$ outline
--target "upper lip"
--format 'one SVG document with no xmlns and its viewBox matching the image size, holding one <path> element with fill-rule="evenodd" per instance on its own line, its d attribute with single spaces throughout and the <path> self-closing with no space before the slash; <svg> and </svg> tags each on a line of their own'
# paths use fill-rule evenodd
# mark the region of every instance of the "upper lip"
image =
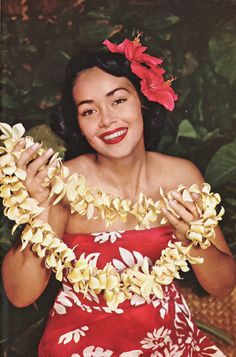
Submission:
<svg viewBox="0 0 236 357">
<path fill-rule="evenodd" d="M 126 127 L 121 127 L 117 128 L 111 131 L 108 131 L 100 135 L 101 138 L 105 138 L 104 137 L 112 134 L 118 131 L 124 130 L 128 130 L 128 128 Z"/>
</svg>

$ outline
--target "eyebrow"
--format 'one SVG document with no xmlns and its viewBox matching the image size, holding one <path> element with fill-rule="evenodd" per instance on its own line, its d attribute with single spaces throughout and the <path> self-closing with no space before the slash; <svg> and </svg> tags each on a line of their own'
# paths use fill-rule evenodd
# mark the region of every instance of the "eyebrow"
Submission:
<svg viewBox="0 0 236 357">
<path fill-rule="evenodd" d="M 124 90 L 128 92 L 129 93 L 128 89 L 123 87 L 119 87 L 111 91 L 106 94 L 106 97 L 110 97 L 114 95 L 116 91 L 120 90 Z M 80 105 L 85 104 L 90 104 L 94 102 L 94 100 L 87 99 L 89 100 L 83 100 L 79 102 L 77 106 L 79 107 Z"/>
</svg>

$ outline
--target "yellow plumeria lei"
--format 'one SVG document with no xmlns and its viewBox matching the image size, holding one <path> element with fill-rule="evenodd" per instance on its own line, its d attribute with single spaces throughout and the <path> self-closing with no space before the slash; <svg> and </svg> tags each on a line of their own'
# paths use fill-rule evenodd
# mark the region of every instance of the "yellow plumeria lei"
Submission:
<svg viewBox="0 0 236 357">
<path fill-rule="evenodd" d="M 160 257 L 151 268 L 148 259 L 144 258 L 142 265 L 137 264 L 119 273 L 109 262 L 103 269 L 99 269 L 86 258 L 76 259 L 73 249 L 69 248 L 62 240 L 57 238 L 50 225 L 37 218 L 45 209 L 40 207 L 35 199 L 30 197 L 23 183 L 26 177 L 26 172 L 16 167 L 16 162 L 21 153 L 13 151 L 14 147 L 23 137 L 25 130 L 22 124 L 17 124 L 12 127 L 5 123 L 0 123 L 0 129 L 3 133 L 0 138 L 3 144 L 0 148 L 0 195 L 3 199 L 4 213 L 7 217 L 15 222 L 12 234 L 20 224 L 26 224 L 21 236 L 22 250 L 30 243 L 34 252 L 40 257 L 45 259 L 45 266 L 52 269 L 55 273 L 57 279 L 61 281 L 64 273 L 76 292 L 82 292 L 84 296 L 98 294 L 102 292 L 108 306 L 114 311 L 120 303 L 131 298 L 134 292 L 149 301 L 152 294 L 159 298 L 163 298 L 162 285 L 169 285 L 175 278 L 180 279 L 179 270 L 184 272 L 189 270 L 187 263 L 198 264 L 203 262 L 202 258 L 195 258 L 190 255 L 190 250 L 193 245 L 198 245 L 204 249 L 208 247 L 215 236 L 214 228 L 222 218 L 224 211 L 223 206 L 217 215 L 216 206 L 221 200 L 219 193 L 210 193 L 210 184 L 204 183 L 201 190 L 195 184 L 188 188 L 180 184 L 176 191 L 181 192 L 183 200 L 192 201 L 191 193 L 195 192 L 201 195 L 203 207 L 202 211 L 197 207 L 200 219 L 191 223 L 186 237 L 192 242 L 188 247 L 182 246 L 181 242 L 169 242 L 167 247 L 162 252 Z M 149 228 L 149 223 L 156 221 L 161 214 L 161 208 L 165 206 L 174 213 L 167 203 L 171 198 L 171 193 L 165 193 L 161 190 L 161 199 L 155 202 L 141 193 L 138 202 L 132 204 L 129 199 L 114 198 L 98 188 L 90 189 L 87 185 L 83 176 L 76 174 L 69 176 L 69 170 L 63 166 L 60 158 L 56 154 L 50 159 L 58 164 L 49 170 L 47 179 L 43 183 L 51 188 L 49 199 L 55 198 L 53 204 L 57 204 L 63 197 L 67 198 L 71 206 L 71 213 L 77 212 L 82 215 L 86 215 L 88 219 L 100 217 L 106 221 L 107 226 L 113 223 L 117 217 L 126 222 L 128 213 L 134 215 L 138 221 L 137 229 L 144 228 Z M 25 137 L 26 148 L 32 145 L 34 140 L 30 137 Z M 41 155 L 44 149 L 39 149 L 36 155 Z M 162 216 L 161 225 L 168 221 Z"/>
</svg>

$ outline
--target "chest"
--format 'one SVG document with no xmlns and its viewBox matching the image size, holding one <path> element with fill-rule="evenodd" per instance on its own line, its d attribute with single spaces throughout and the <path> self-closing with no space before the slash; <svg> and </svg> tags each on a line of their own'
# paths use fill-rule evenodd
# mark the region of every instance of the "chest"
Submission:
<svg viewBox="0 0 236 357">
<path fill-rule="evenodd" d="M 92 175 L 93 170 L 91 168 L 91 173 L 83 176 L 87 177 L 86 181 L 87 187 L 99 187 L 104 193 L 109 194 L 114 199 L 119 197 L 123 200 L 128 198 L 132 201 L 131 208 L 135 203 L 139 202 L 140 192 L 143 192 L 146 198 L 151 198 L 155 202 L 161 199 L 160 190 L 160 186 L 165 193 L 174 187 L 168 179 L 163 170 L 158 171 L 158 174 L 154 174 L 153 170 L 149 170 L 147 175 L 145 176 L 145 180 L 142 180 L 138 188 L 133 185 L 129 184 L 117 187 L 106 178 L 102 177 L 97 171 L 96 174 Z M 132 214 L 128 213 L 126 219 L 122 221 L 118 216 L 111 225 L 106 225 L 105 220 L 98 216 L 95 220 L 94 218 L 87 220 L 87 214 L 83 215 L 76 213 L 69 214 L 65 232 L 74 234 L 78 232 L 86 234 L 96 232 L 105 232 L 120 230 L 134 230 L 138 222 L 137 218 Z M 151 228 L 160 226 L 161 216 L 150 222 L 149 228 Z M 146 213 L 149 212 L 147 208 Z"/>
<path fill-rule="evenodd" d="M 94 217 L 88 220 L 86 214 L 82 215 L 76 212 L 72 214 L 69 214 L 67 223 L 65 231 L 73 234 L 78 232 L 82 233 L 87 234 L 94 232 L 98 232 L 105 231 L 107 232 L 112 231 L 120 231 L 134 230 L 138 224 L 138 220 L 136 216 L 132 212 L 133 203 L 130 208 L 130 212 L 127 213 L 125 219 L 121 219 L 117 214 L 114 220 L 112 215 L 111 224 L 101 217 L 101 214 L 94 213 Z M 146 205 L 144 200 L 142 205 L 138 204 L 138 214 L 139 218 L 141 213 L 142 218 L 143 217 L 150 212 L 150 208 Z M 149 221 L 149 228 L 157 227 L 161 225 L 160 220 L 161 222 L 162 215 L 157 215 L 154 220 Z M 152 200 L 155 202 L 162 198 L 159 194 Z M 137 215 L 137 209 L 136 212 Z"/>
</svg>

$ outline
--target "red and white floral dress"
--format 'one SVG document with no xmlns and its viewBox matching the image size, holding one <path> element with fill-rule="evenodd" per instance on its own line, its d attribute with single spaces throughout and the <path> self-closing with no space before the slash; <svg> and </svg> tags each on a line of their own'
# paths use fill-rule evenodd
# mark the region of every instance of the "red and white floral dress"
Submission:
<svg viewBox="0 0 236 357">
<path fill-rule="evenodd" d="M 88 296 L 84 298 L 82 294 L 76 293 L 65 279 L 63 285 L 56 298 L 52 309 L 42 338 L 39 345 L 38 357 L 132 357 L 141 356 L 164 357 L 194 357 L 209 356 L 220 357 L 225 356 L 197 327 L 192 320 L 184 299 L 173 284 L 164 287 L 164 299 L 153 298 L 149 304 L 142 298 L 134 294 L 131 300 L 124 301 L 115 311 L 111 311 L 107 306 L 102 296 Z M 162 250 L 166 247 L 169 240 L 174 240 L 172 227 L 169 225 L 140 231 L 131 230 L 120 232 L 106 232 L 90 234 L 65 234 L 64 240 L 71 249 L 76 246 L 75 251 L 77 258 L 85 257 L 99 268 L 103 268 L 110 261 L 119 271 L 137 263 L 141 265 L 144 257 L 148 257 L 153 264 L 160 255 Z"/>
</svg>

